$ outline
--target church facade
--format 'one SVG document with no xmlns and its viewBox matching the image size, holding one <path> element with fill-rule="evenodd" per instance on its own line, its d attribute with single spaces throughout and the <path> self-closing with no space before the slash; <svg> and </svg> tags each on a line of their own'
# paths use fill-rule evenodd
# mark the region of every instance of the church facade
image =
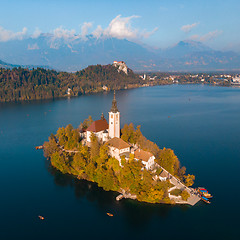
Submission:
<svg viewBox="0 0 240 240">
<path fill-rule="evenodd" d="M 86 139 L 87 143 L 91 143 L 91 134 L 93 134 L 97 137 L 99 141 L 104 143 L 113 138 L 120 138 L 120 112 L 118 111 L 116 98 L 115 95 L 115 90 L 111 109 L 109 113 L 109 123 L 107 123 L 107 122 L 103 114 L 102 113 L 101 119 L 93 122 L 86 130 Z"/>
</svg>

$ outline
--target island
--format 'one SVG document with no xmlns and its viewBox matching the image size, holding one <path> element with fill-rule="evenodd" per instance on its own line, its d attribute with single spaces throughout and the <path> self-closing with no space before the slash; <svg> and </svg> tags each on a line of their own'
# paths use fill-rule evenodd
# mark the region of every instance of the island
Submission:
<svg viewBox="0 0 240 240">
<path fill-rule="evenodd" d="M 129 198 L 150 203 L 183 204 L 194 205 L 201 199 L 192 187 L 196 176 L 190 174 L 186 174 L 186 168 L 181 166 L 179 161 L 173 150 L 166 148 L 161 149 L 154 143 L 144 137 L 139 126 L 135 128 L 133 124 L 126 125 L 120 130 L 120 111 L 118 110 L 115 92 L 112 102 L 112 106 L 109 112 L 109 123 L 105 118 L 103 113 L 99 120 L 93 121 L 91 116 L 79 125 L 78 129 L 74 129 L 70 124 L 64 127 L 59 128 L 56 134 L 51 134 L 48 141 L 43 144 L 44 156 L 49 159 L 52 166 L 64 174 L 70 174 L 79 179 L 84 179 L 95 183 L 106 191 L 115 191 L 120 193 L 115 199 Z"/>
</svg>

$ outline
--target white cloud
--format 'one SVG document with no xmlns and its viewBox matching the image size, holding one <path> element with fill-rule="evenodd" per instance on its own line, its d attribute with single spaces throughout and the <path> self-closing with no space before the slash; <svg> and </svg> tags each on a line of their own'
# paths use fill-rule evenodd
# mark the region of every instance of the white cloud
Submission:
<svg viewBox="0 0 240 240">
<path fill-rule="evenodd" d="M 190 40 L 194 40 L 202 42 L 206 42 L 211 40 L 217 37 L 222 34 L 223 31 L 219 30 L 214 30 L 216 31 L 213 31 L 201 36 L 202 35 L 198 35 L 198 34 L 190 36 L 189 40 L 190 38 Z"/>
<path fill-rule="evenodd" d="M 5 42 L 7 41 L 16 39 L 21 40 L 26 36 L 27 32 L 27 29 L 28 28 L 24 27 L 21 32 L 17 32 L 15 33 L 12 31 L 5 29 L 1 26 L 0 27 L 0 40 L 1 42 Z"/>
<path fill-rule="evenodd" d="M 76 31 L 74 29 L 70 29 L 72 30 L 65 29 L 61 26 L 53 30 L 54 37 L 52 38 L 56 39 L 59 38 L 63 38 L 65 40 L 74 39 L 76 36 Z"/>
<path fill-rule="evenodd" d="M 128 17 L 121 17 L 121 15 L 119 15 L 111 21 L 109 25 L 104 31 L 104 35 L 107 36 L 114 37 L 120 39 L 125 39 L 123 38 L 132 39 L 137 38 L 138 31 L 136 29 L 132 29 L 130 22 L 132 19 L 140 17 L 135 15 Z"/>
<path fill-rule="evenodd" d="M 139 18 L 139 16 L 134 15 L 127 17 L 123 17 L 119 15 L 112 20 L 106 28 L 104 28 L 99 24 L 96 29 L 90 33 L 98 39 L 102 37 L 105 38 L 112 37 L 120 39 L 127 39 L 135 41 L 139 41 L 143 38 L 148 38 L 158 30 L 157 26 L 151 31 L 144 30 L 140 30 L 132 27 L 131 23 L 133 19 Z M 50 40 L 51 48 L 57 48 L 60 46 L 62 38 L 65 42 L 69 43 L 76 39 L 88 40 L 86 36 L 89 34 L 89 29 L 93 27 L 93 22 L 84 22 L 81 27 L 81 33 L 76 33 L 76 29 L 67 29 L 62 26 L 58 27 L 51 31 L 51 36 Z M 7 30 L 0 26 L 0 41 L 8 41 L 13 39 L 17 39 L 22 40 L 27 34 L 27 29 L 25 26 L 21 32 L 17 32 L 15 33 L 9 30 Z M 36 39 L 41 35 L 42 31 L 37 27 L 33 33 L 29 37 Z M 33 46 L 29 45 L 28 49 L 33 50 Z"/>
<path fill-rule="evenodd" d="M 153 34 L 159 29 L 157 27 L 153 29 L 153 30 L 149 32 L 145 30 L 141 31 L 137 29 L 132 28 L 131 23 L 132 19 L 139 18 L 139 16 L 133 15 L 134 16 L 125 17 L 121 17 L 121 15 L 119 15 L 113 19 L 105 30 L 99 24 L 98 26 L 92 33 L 96 38 L 105 37 L 112 37 L 120 39 L 138 40 L 142 38 L 148 38 Z"/>
<path fill-rule="evenodd" d="M 201 36 L 199 40 L 202 42 L 205 42 L 213 39 L 217 37 L 222 34 L 223 31 L 216 30 L 211 32 L 210 32 L 202 36 Z"/>
<path fill-rule="evenodd" d="M 34 44 L 28 44 L 28 50 L 38 50 L 39 48 L 38 44 L 36 43 Z"/>
<path fill-rule="evenodd" d="M 199 23 L 195 22 L 197 23 L 189 24 L 185 25 L 181 27 L 181 30 L 186 33 L 190 32 L 192 29 L 196 27 Z"/>
<path fill-rule="evenodd" d="M 89 28 L 91 28 L 93 24 L 90 22 L 84 22 L 84 23 L 81 28 L 81 37 L 83 40 L 87 40 L 86 36 L 87 36 Z"/>
<path fill-rule="evenodd" d="M 97 38 L 98 39 L 102 36 L 103 32 L 103 30 L 101 26 L 99 24 L 96 29 L 92 32 L 93 36 Z"/>
<path fill-rule="evenodd" d="M 156 27 L 151 31 L 149 32 L 145 31 L 142 33 L 140 35 L 145 38 L 148 38 L 155 33 L 158 29 L 158 27 Z"/>
<path fill-rule="evenodd" d="M 41 30 L 37 27 L 31 36 L 31 37 L 35 39 L 36 38 L 38 38 L 41 34 Z"/>
</svg>

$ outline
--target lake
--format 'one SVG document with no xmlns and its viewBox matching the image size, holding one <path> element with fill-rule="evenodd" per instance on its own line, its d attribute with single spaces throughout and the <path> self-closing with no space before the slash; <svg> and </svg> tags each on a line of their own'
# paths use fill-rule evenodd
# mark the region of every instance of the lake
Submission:
<svg viewBox="0 0 240 240">
<path fill-rule="evenodd" d="M 42 150 L 35 150 L 35 146 L 40 145 L 45 141 L 51 133 L 56 133 L 57 129 L 70 123 L 76 128 L 86 118 L 90 115 L 97 121 L 103 111 L 107 120 L 114 92 L 82 96 L 77 98 L 25 103 L 12 103 L 0 104 L 0 171 L 1 193 L 0 201 L 1 223 L 0 240 L 15 239 L 151 239 L 239 239 L 239 233 L 240 193 L 239 189 L 240 153 L 240 88 L 215 87 L 204 85 L 171 85 L 125 90 L 116 92 L 118 108 L 121 113 L 121 127 L 126 123 L 133 122 L 135 126 L 140 125 L 143 133 L 147 138 L 155 142 L 161 147 L 172 148 L 182 164 L 187 167 L 187 172 L 196 175 L 195 186 L 205 186 L 214 196 L 211 205 L 200 202 L 193 207 L 185 206 L 141 203 L 131 200 L 115 201 L 116 193 L 110 192 L 105 192 L 94 184 L 83 181 L 75 180 L 68 176 L 64 176 L 50 167 L 48 161 L 44 158 Z M 114 213 L 114 217 L 107 217 L 106 212 Z M 45 217 L 44 221 L 38 220 L 38 214 Z"/>
</svg>

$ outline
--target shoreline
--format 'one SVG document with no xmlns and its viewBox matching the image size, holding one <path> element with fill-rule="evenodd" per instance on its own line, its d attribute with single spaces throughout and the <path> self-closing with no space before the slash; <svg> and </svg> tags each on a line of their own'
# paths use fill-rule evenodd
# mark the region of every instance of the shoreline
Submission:
<svg viewBox="0 0 240 240">
<path fill-rule="evenodd" d="M 57 97 L 51 98 L 36 99 L 24 100 L 6 101 L 4 101 L 0 100 L 0 104 L 12 104 L 16 103 L 19 104 L 23 103 L 42 102 L 50 102 L 59 100 L 63 100 L 72 98 L 76 98 L 84 96 L 89 96 L 100 93 L 107 94 L 110 92 L 114 91 L 112 88 L 111 90 L 105 91 L 104 90 L 92 92 L 88 92 L 80 95 L 74 96 L 67 96 L 69 95 Z M 116 89 L 117 91 L 122 90 L 128 90 L 141 88 L 150 87 L 162 86 L 181 85 L 205 85 L 215 87 L 225 87 L 240 88 L 240 85 L 234 84 L 236 85 L 228 85 L 230 86 L 216 84 L 206 83 L 196 83 L 188 82 L 186 83 L 172 83 L 160 84 L 144 86 L 142 85 L 137 87 L 125 88 Z"/>
</svg>

